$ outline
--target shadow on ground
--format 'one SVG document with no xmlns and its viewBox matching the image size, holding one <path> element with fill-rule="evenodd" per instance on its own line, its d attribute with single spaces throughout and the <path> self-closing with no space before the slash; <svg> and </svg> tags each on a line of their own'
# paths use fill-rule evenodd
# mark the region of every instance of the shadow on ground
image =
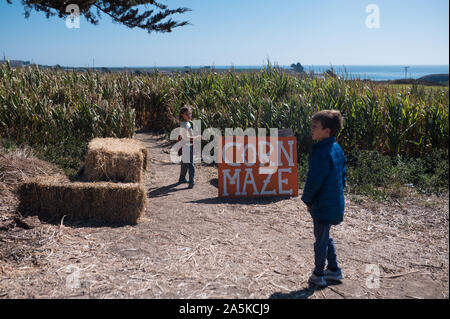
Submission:
<svg viewBox="0 0 450 319">
<path fill-rule="evenodd" d="M 230 204 L 250 205 L 259 204 L 269 204 L 285 200 L 291 199 L 291 196 L 279 196 L 277 197 L 256 197 L 252 198 L 250 197 L 246 198 L 246 197 L 231 198 L 219 197 L 215 197 L 203 199 L 198 200 L 190 201 L 190 203 L 205 204 L 225 204 L 223 203 Z M 214 187 L 218 188 L 218 178 L 213 178 L 208 182 Z"/>
<path fill-rule="evenodd" d="M 312 285 L 307 286 L 309 287 L 299 290 L 293 291 L 288 293 L 284 293 L 278 292 L 272 294 L 269 298 L 270 299 L 307 299 L 314 294 L 315 291 L 321 289 L 317 289 Z"/>
<path fill-rule="evenodd" d="M 309 284 L 309 286 L 300 290 L 292 291 L 288 293 L 284 293 L 278 292 L 272 294 L 268 299 L 307 299 L 313 295 L 315 291 L 320 291 L 325 289 L 328 287 L 320 287 L 315 285 Z M 338 281 L 327 281 L 327 285 L 330 286 L 339 285 L 342 283 Z"/>
<path fill-rule="evenodd" d="M 122 222 L 115 222 L 115 223 L 98 220 L 93 219 L 91 220 L 80 219 L 72 216 L 53 216 L 43 215 L 39 213 L 28 211 L 18 210 L 15 220 L 16 225 L 22 228 L 26 229 L 30 229 L 36 227 L 36 224 L 30 227 L 27 222 L 24 223 L 25 220 L 29 218 L 36 218 L 39 220 L 39 224 L 49 224 L 57 226 L 62 226 L 74 228 L 119 228 L 127 226 L 136 226 L 138 223 Z"/>
<path fill-rule="evenodd" d="M 147 194 L 149 198 L 159 197 L 168 196 L 168 194 L 178 191 L 183 190 L 183 188 L 175 188 L 178 186 L 184 184 L 182 183 L 178 182 L 166 186 L 150 188 Z M 186 187 L 187 189 L 187 185 L 186 183 Z"/>
</svg>

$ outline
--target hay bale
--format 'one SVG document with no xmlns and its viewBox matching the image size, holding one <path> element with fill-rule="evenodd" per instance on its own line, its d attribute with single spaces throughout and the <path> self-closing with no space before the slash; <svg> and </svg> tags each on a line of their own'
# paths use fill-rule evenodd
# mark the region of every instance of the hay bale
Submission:
<svg viewBox="0 0 450 319">
<path fill-rule="evenodd" d="M 137 147 L 139 148 L 143 155 L 143 170 L 147 170 L 148 160 L 148 156 L 149 156 L 147 147 L 145 147 L 143 143 L 141 141 L 133 139 L 122 139 L 124 142 L 133 144 Z"/>
<path fill-rule="evenodd" d="M 142 171 L 148 155 L 143 149 L 147 151 L 144 146 L 131 139 L 97 138 L 91 141 L 88 146 L 88 150 L 85 161 L 84 179 L 88 181 L 110 181 L 138 183 L 142 183 Z"/>
<path fill-rule="evenodd" d="M 21 148 L 23 149 L 17 149 L 5 153 L 0 149 L 0 194 L 2 189 L 14 192 L 15 188 L 23 182 L 35 177 L 42 176 L 56 175 L 60 173 L 61 177 L 64 173 L 61 169 L 54 165 L 34 157 L 31 151 Z"/>
<path fill-rule="evenodd" d="M 87 183 L 79 182 L 73 183 L 52 177 L 39 177 L 24 183 L 18 189 L 18 193 L 20 202 L 19 207 L 19 211 L 25 215 L 36 215 L 48 218 L 61 218 L 65 215 L 71 217 L 75 220 L 83 220 L 104 223 L 135 224 L 145 209 L 147 195 L 141 184 L 135 183 L 126 183 L 128 184 L 107 182 Z"/>
</svg>

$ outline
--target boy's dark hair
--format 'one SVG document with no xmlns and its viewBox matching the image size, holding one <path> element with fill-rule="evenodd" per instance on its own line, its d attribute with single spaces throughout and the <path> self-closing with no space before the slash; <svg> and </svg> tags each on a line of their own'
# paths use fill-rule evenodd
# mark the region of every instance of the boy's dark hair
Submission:
<svg viewBox="0 0 450 319">
<path fill-rule="evenodd" d="M 336 137 L 339 132 L 343 126 L 343 119 L 342 115 L 339 110 L 324 110 L 314 114 L 312 118 L 312 121 L 317 121 L 321 123 L 323 129 L 329 128 L 330 130 L 330 137 Z"/>
<path fill-rule="evenodd" d="M 187 112 L 188 111 L 192 111 L 192 108 L 189 106 L 184 106 L 180 109 L 179 116 L 179 120 L 184 120 L 183 118 L 183 114 Z"/>
</svg>

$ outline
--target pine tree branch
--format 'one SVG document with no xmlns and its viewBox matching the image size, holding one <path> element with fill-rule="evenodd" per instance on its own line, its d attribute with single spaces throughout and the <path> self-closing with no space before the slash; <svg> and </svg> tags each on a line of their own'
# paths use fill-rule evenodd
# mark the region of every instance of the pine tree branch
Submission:
<svg viewBox="0 0 450 319">
<path fill-rule="evenodd" d="M 70 4 L 78 5 L 80 12 L 91 24 L 98 24 L 102 12 L 113 19 L 113 21 L 124 25 L 130 28 L 139 28 L 144 29 L 148 32 L 171 32 L 173 28 L 188 25 L 189 21 L 184 21 L 178 22 L 171 19 L 164 21 L 167 17 L 176 14 L 181 14 L 192 10 L 187 8 L 168 9 L 167 5 L 158 2 L 154 0 L 133 0 L 129 1 L 121 0 L 89 0 L 85 1 L 81 0 L 21 0 L 25 10 L 25 17 L 28 18 L 33 10 L 38 12 L 41 11 L 45 13 L 47 18 L 51 16 L 57 15 L 61 18 L 68 16 L 71 12 L 66 12 L 66 8 Z M 148 9 L 149 5 L 155 7 L 161 11 L 154 14 L 154 10 Z M 141 14 L 138 6 L 144 6 L 145 9 Z M 11 4 L 13 0 L 6 0 L 7 3 Z"/>
</svg>

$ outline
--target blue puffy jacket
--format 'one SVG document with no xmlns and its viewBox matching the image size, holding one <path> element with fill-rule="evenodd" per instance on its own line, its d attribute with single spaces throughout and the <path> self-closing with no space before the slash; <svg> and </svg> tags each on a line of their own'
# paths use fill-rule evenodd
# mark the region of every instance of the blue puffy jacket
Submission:
<svg viewBox="0 0 450 319">
<path fill-rule="evenodd" d="M 342 149 L 336 141 L 336 137 L 330 137 L 319 142 L 312 147 L 307 178 L 302 197 L 303 202 L 311 207 L 310 212 L 311 216 L 321 222 L 337 225 L 343 221 L 345 202 L 343 190 L 346 183 L 346 165 L 347 161 Z"/>
</svg>

